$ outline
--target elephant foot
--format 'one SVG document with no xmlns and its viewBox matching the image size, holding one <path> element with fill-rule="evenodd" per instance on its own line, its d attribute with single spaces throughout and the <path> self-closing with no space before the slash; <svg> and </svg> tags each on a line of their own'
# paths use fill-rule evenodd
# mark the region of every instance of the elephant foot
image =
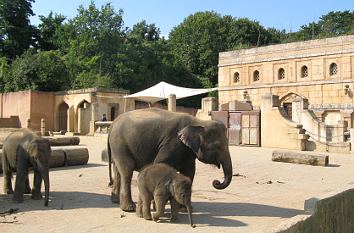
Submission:
<svg viewBox="0 0 354 233">
<path fill-rule="evenodd" d="M 15 197 L 15 196 L 12 198 L 13 202 L 18 203 L 22 203 L 24 201 L 23 197 Z"/>
<path fill-rule="evenodd" d="M 42 193 L 32 193 L 32 194 L 31 198 L 35 200 L 39 200 L 43 199 L 42 195 L 40 194 Z"/>
<path fill-rule="evenodd" d="M 24 192 L 24 194 L 31 194 L 32 192 L 31 188 L 26 188 Z"/>
<path fill-rule="evenodd" d="M 147 220 L 152 220 L 152 219 L 151 215 L 147 215 L 149 216 L 145 216 L 144 219 Z"/>
<path fill-rule="evenodd" d="M 172 216 L 171 218 L 171 222 L 176 222 L 174 223 L 179 222 L 179 220 L 177 216 Z"/>
<path fill-rule="evenodd" d="M 123 211 L 130 212 L 135 212 L 136 210 L 136 208 L 135 203 L 122 204 L 121 202 L 120 207 Z"/>
<path fill-rule="evenodd" d="M 119 195 L 114 193 L 111 193 L 111 201 L 114 203 L 118 203 L 119 205 L 120 202 Z"/>
<path fill-rule="evenodd" d="M 155 213 L 155 215 L 154 213 L 152 217 L 153 221 L 157 222 L 158 221 L 160 216 L 159 215 Z"/>
<path fill-rule="evenodd" d="M 5 189 L 4 192 L 6 194 L 13 194 L 14 193 L 12 189 Z"/>
</svg>

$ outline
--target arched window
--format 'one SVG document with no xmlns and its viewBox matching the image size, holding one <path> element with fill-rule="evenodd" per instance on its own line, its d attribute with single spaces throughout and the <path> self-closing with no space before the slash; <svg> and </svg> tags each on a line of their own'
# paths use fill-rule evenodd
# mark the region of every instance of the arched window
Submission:
<svg viewBox="0 0 354 233">
<path fill-rule="evenodd" d="M 260 74 L 258 70 L 255 70 L 253 73 L 253 80 L 254 82 L 259 81 L 260 77 Z"/>
<path fill-rule="evenodd" d="M 285 77 L 285 70 L 282 68 L 281 67 L 278 71 L 278 80 L 283 80 Z"/>
<path fill-rule="evenodd" d="M 338 72 L 338 68 L 336 63 L 331 63 L 329 72 L 331 77 L 332 76 L 333 76 L 337 74 Z"/>
<path fill-rule="evenodd" d="M 305 78 L 308 77 L 308 68 L 305 64 L 303 67 L 302 65 L 301 72 L 301 78 Z"/>
<path fill-rule="evenodd" d="M 233 76 L 233 83 L 237 83 L 240 82 L 240 74 L 237 72 L 235 72 Z"/>
</svg>

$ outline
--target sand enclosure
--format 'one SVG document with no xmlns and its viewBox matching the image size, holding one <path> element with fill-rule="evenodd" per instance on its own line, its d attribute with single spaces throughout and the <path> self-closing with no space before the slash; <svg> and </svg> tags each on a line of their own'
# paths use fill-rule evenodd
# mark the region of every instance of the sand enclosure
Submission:
<svg viewBox="0 0 354 233">
<path fill-rule="evenodd" d="M 111 203 L 110 198 L 110 189 L 108 185 L 108 167 L 101 159 L 101 150 L 106 147 L 106 139 L 102 137 L 80 137 L 82 145 L 86 145 L 90 152 L 90 159 L 88 165 L 50 169 L 51 190 L 49 207 L 44 207 L 43 201 L 34 201 L 27 195 L 24 202 L 19 204 L 12 203 L 10 196 L 2 194 L 3 178 L 0 174 L 0 213 L 11 208 L 19 210 L 15 213 L 4 217 L 0 215 L 0 232 L 127 232 L 269 232 L 280 224 L 292 217 L 303 213 L 304 200 L 313 197 L 317 197 L 349 185 L 354 185 L 354 155 L 330 154 L 330 166 L 324 167 L 273 162 L 270 160 L 273 149 L 263 148 L 237 147 L 230 147 L 234 173 L 233 180 L 228 188 L 221 190 L 214 189 L 211 184 L 214 179 L 223 179 L 222 171 L 197 161 L 197 170 L 193 186 L 192 198 L 196 228 L 190 228 L 187 213 L 180 214 L 180 223 L 172 223 L 166 218 L 157 223 L 138 218 L 134 213 L 128 213 L 121 211 L 117 204 Z M 137 201 L 136 172 L 133 178 L 133 200 Z"/>
</svg>

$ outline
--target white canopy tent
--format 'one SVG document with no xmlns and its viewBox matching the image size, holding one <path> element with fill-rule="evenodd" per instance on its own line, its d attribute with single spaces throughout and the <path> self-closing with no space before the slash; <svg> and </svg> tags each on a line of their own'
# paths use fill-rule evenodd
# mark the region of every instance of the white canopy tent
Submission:
<svg viewBox="0 0 354 233">
<path fill-rule="evenodd" d="M 173 94 L 176 95 L 176 99 L 179 99 L 192 96 L 201 94 L 217 90 L 217 88 L 201 89 L 186 88 L 173 85 L 167 83 L 163 81 L 151 87 L 139 92 L 129 95 L 128 95 L 123 98 L 131 98 L 145 102 L 154 103 L 164 99 L 167 99 L 169 95 Z"/>
</svg>

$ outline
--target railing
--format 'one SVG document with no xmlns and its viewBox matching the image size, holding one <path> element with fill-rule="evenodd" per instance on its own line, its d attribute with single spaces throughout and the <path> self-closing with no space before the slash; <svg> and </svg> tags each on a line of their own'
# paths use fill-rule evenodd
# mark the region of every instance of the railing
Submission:
<svg viewBox="0 0 354 233">
<path fill-rule="evenodd" d="M 111 126 L 112 122 L 113 121 L 96 121 L 95 124 L 95 133 L 108 133 L 109 127 Z"/>
</svg>

